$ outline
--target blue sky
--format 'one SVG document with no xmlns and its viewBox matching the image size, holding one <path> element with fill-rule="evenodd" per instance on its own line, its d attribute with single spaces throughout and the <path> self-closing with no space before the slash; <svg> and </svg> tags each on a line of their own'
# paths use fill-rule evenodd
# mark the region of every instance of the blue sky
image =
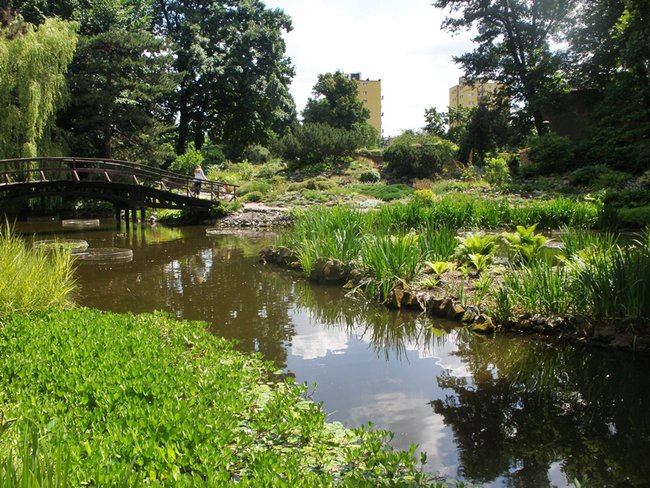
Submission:
<svg viewBox="0 0 650 488">
<path fill-rule="evenodd" d="M 339 70 L 346 72 L 361 72 L 363 78 L 382 79 L 383 108 L 384 116 L 382 120 L 385 136 L 398 135 L 403 129 L 417 129 L 424 125 L 424 109 L 433 106 L 445 111 L 448 103 L 448 88 L 456 84 L 462 73 L 452 60 L 452 56 L 470 50 L 472 46 L 466 33 L 454 37 L 439 29 L 445 13 L 431 6 L 432 0 L 265 0 L 268 7 L 282 9 L 292 17 L 294 30 L 286 35 L 287 52 L 297 70 L 291 89 L 299 111 L 303 109 L 319 74 Z"/>
</svg>

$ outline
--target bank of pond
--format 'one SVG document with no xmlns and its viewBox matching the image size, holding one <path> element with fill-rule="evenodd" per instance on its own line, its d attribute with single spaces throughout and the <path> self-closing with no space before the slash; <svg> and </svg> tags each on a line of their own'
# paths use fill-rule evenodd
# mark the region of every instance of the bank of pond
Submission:
<svg viewBox="0 0 650 488">
<path fill-rule="evenodd" d="M 478 200 L 460 195 L 455 199 L 420 194 L 408 202 L 388 204 L 374 210 L 366 211 L 343 207 L 309 209 L 295 214 L 293 228 L 281 236 L 273 246 L 261 251 L 265 261 L 301 270 L 312 281 L 340 284 L 355 293 L 395 308 L 417 308 L 439 317 L 462 321 L 475 332 L 488 333 L 499 331 L 532 332 L 605 346 L 638 351 L 650 351 L 650 229 L 624 236 L 594 229 L 602 219 L 602 208 L 595 202 L 564 199 L 510 203 L 506 200 Z"/>
</svg>

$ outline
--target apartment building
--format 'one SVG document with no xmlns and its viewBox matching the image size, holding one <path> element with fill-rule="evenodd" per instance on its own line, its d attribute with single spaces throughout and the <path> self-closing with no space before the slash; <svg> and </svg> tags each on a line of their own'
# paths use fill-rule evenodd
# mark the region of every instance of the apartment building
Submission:
<svg viewBox="0 0 650 488">
<path fill-rule="evenodd" d="M 503 85 L 493 82 L 477 82 L 473 84 L 468 83 L 464 77 L 460 77 L 458 85 L 454 86 L 449 89 L 449 108 L 467 107 L 471 108 L 479 105 L 480 101 L 484 101 L 500 89 Z"/>
<path fill-rule="evenodd" d="M 351 73 L 347 76 L 357 84 L 357 88 L 358 98 L 363 102 L 363 106 L 370 111 L 370 117 L 367 121 L 378 130 L 380 137 L 382 134 L 382 124 L 381 119 L 383 114 L 381 107 L 383 98 L 381 94 L 381 79 L 375 80 L 363 79 L 360 73 Z"/>
</svg>

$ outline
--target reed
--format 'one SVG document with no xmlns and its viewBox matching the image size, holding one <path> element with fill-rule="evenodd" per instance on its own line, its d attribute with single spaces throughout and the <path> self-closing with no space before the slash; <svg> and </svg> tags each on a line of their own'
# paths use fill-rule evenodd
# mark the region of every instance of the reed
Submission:
<svg viewBox="0 0 650 488">
<path fill-rule="evenodd" d="M 37 311 L 72 306 L 72 296 L 75 286 L 73 259 L 69 251 L 62 247 L 54 246 L 50 249 L 42 248 L 30 248 L 24 240 L 14 234 L 10 225 L 0 228 L 0 317 L 13 313 L 27 313 Z"/>
<path fill-rule="evenodd" d="M 438 225 L 428 221 L 421 230 L 419 236 L 419 243 L 425 258 L 434 261 L 448 261 L 453 256 L 458 244 L 456 237 L 456 230 L 446 225 Z"/>
<path fill-rule="evenodd" d="M 562 253 L 565 258 L 569 259 L 579 254 L 579 252 L 589 249 L 598 249 L 602 250 L 611 249 L 617 245 L 618 237 L 612 233 L 608 232 L 600 233 L 584 229 L 579 229 L 563 226 L 561 232 Z"/>
<path fill-rule="evenodd" d="M 537 313 L 549 316 L 557 315 L 562 316 L 567 314 L 576 308 L 575 296 L 573 292 L 573 282 L 571 273 L 568 267 L 560 266 L 554 266 L 545 260 L 536 260 L 523 267 L 513 267 L 504 274 L 502 288 L 496 291 L 497 308 L 497 314 L 502 317 L 511 313 L 515 310 Z"/>
<path fill-rule="evenodd" d="M 646 322 L 650 321 L 650 247 L 647 242 L 637 241 L 635 246 L 616 246 L 612 249 L 599 249 L 587 255 L 577 257 L 571 264 L 578 285 L 577 292 L 585 305 L 586 310 L 597 319 L 605 320 L 618 319 L 627 319 Z"/>
<path fill-rule="evenodd" d="M 391 289 L 399 282 L 407 283 L 412 281 L 420 271 L 424 263 L 424 256 L 421 248 L 418 244 L 418 236 L 414 234 L 409 234 L 402 236 L 389 236 L 369 237 L 364 240 L 361 252 L 361 262 L 371 275 L 371 279 L 367 280 L 364 287 L 369 295 L 381 301 L 386 299 Z"/>
</svg>

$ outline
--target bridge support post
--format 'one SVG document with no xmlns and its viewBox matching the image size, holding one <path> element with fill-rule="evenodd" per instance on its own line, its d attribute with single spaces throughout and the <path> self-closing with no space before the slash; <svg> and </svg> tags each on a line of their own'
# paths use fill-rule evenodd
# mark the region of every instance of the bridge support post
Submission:
<svg viewBox="0 0 650 488">
<path fill-rule="evenodd" d="M 140 210 L 141 220 L 140 218 L 141 224 L 141 226 L 144 226 L 146 222 L 146 209 L 145 207 L 141 207 Z"/>
<path fill-rule="evenodd" d="M 135 209 L 131 209 L 132 219 L 132 226 L 135 227 L 137 226 L 137 210 Z"/>
</svg>

